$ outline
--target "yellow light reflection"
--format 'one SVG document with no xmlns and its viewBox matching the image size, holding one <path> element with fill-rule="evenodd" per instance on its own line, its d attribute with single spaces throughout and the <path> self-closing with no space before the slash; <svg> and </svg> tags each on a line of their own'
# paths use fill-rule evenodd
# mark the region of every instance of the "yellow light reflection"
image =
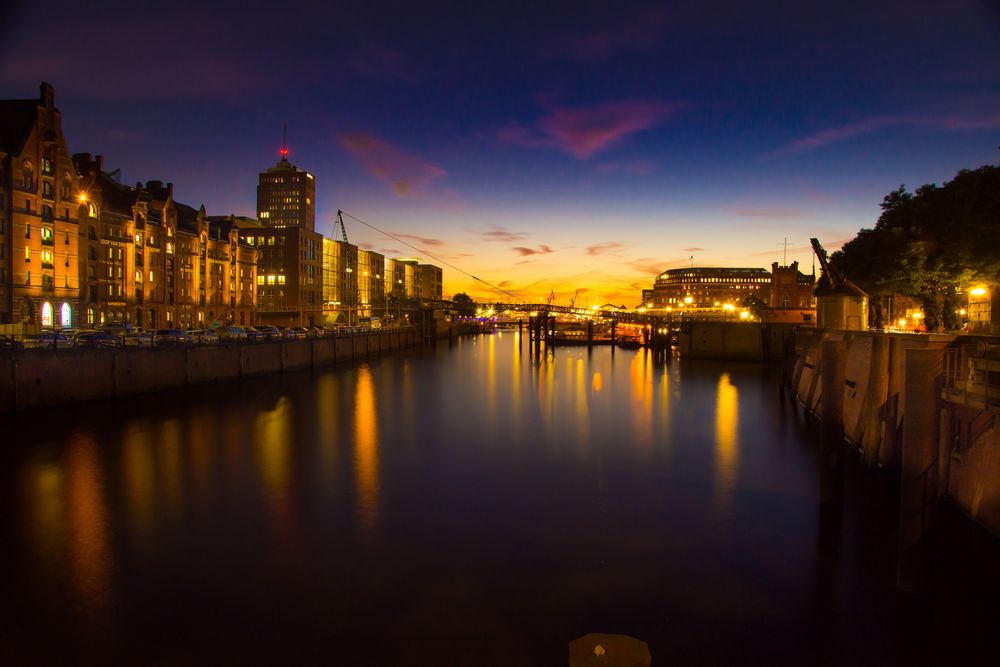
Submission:
<svg viewBox="0 0 1000 667">
<path fill-rule="evenodd" d="M 108 542 L 107 510 L 104 499 L 100 469 L 98 444 L 90 434 L 74 437 L 67 451 L 67 484 L 70 524 L 69 547 L 75 588 L 81 599 L 93 609 L 103 609 L 108 599 L 110 579 L 109 568 L 112 555 Z"/>
<path fill-rule="evenodd" d="M 592 377 L 592 383 L 591 381 L 592 390 L 595 394 L 601 392 L 603 385 L 602 376 L 599 371 L 595 371 Z"/>
<path fill-rule="evenodd" d="M 651 444 L 653 427 L 653 364 L 651 354 L 645 351 L 641 351 L 633 356 L 629 369 L 630 381 L 632 396 L 631 406 L 632 410 L 632 423 L 636 442 L 646 445 Z"/>
<path fill-rule="evenodd" d="M 154 519 L 155 470 L 153 445 L 148 424 L 139 420 L 126 425 L 123 441 L 124 484 L 128 500 L 127 509 L 132 534 L 135 538 L 137 547 L 142 548 L 146 546 Z"/>
<path fill-rule="evenodd" d="M 290 474 L 290 449 L 292 441 L 290 415 L 291 402 L 287 396 L 280 397 L 272 410 L 262 411 L 258 414 L 255 426 L 257 463 L 271 514 L 276 523 L 281 524 L 286 515 Z"/>
<path fill-rule="evenodd" d="M 370 367 L 362 365 L 358 370 L 355 405 L 355 472 L 357 492 L 357 504 L 360 518 L 364 526 L 370 531 L 376 528 L 379 508 L 378 437 L 376 400 L 372 373 Z"/>
<path fill-rule="evenodd" d="M 720 377 L 717 390 L 716 417 L 716 496 L 720 506 L 727 506 L 731 501 L 738 462 L 738 390 L 732 383 L 728 373 L 723 373 Z"/>
</svg>

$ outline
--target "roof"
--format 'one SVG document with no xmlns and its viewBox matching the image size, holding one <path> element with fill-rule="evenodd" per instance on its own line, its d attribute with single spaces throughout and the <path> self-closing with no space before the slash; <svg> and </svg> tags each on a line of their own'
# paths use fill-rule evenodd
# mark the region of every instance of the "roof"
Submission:
<svg viewBox="0 0 1000 667">
<path fill-rule="evenodd" d="M 37 120 L 39 100 L 35 99 L 27 100 L 8 100 L 0 101 L 0 149 L 10 154 L 20 154 Z"/>
</svg>

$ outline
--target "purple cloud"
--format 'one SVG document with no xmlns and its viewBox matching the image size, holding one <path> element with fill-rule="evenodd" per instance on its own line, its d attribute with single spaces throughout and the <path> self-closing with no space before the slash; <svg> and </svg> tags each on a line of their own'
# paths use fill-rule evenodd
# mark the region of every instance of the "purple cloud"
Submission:
<svg viewBox="0 0 1000 667">
<path fill-rule="evenodd" d="M 425 195 L 434 182 L 447 174 L 443 168 L 401 151 L 379 138 L 361 133 L 339 134 L 337 139 L 343 149 L 355 156 L 366 168 L 369 174 L 391 185 L 392 192 L 398 197 L 407 198 L 419 198 Z"/>
<path fill-rule="evenodd" d="M 955 131 L 991 129 L 1000 127 L 1000 116 L 972 117 L 954 116 L 902 116 L 880 116 L 868 118 L 837 127 L 828 128 L 800 138 L 766 155 L 765 157 L 782 156 L 791 156 L 813 151 L 834 144 L 890 127 L 909 126 L 928 128 L 934 130 Z"/>
<path fill-rule="evenodd" d="M 517 232 L 513 232 L 501 226 L 493 224 L 488 231 L 481 233 L 484 240 L 489 241 L 496 241 L 511 242 L 521 240 L 525 238 L 526 234 Z"/>
<path fill-rule="evenodd" d="M 595 31 L 580 35 L 574 35 L 558 39 L 546 50 L 549 56 L 560 56 L 587 63 L 601 62 L 620 51 L 643 51 L 652 50 L 662 43 L 662 35 L 668 19 L 668 10 L 658 8 L 629 15 L 617 22 Z"/>
<path fill-rule="evenodd" d="M 687 248 L 682 248 L 683 251 L 688 252 L 701 252 L 705 250 L 704 248 L 698 247 L 691 247 Z"/>
<path fill-rule="evenodd" d="M 533 128 L 512 124 L 500 129 L 497 136 L 502 142 L 525 147 L 553 147 L 568 153 L 581 160 L 585 160 L 609 147 L 619 143 L 631 134 L 651 128 L 686 106 L 682 103 L 656 103 L 637 100 L 607 101 L 594 106 L 570 108 L 553 108 L 537 120 Z"/>
<path fill-rule="evenodd" d="M 411 239 L 428 246 L 442 246 L 446 244 L 446 242 L 440 239 L 420 237 L 415 235 L 393 232 L 393 235 L 397 237 Z"/>
<path fill-rule="evenodd" d="M 526 256 L 540 254 L 546 254 L 554 252 L 548 245 L 539 245 L 536 249 L 525 247 L 513 247 L 512 250 L 516 251 L 522 256 Z"/>
<path fill-rule="evenodd" d="M 606 252 L 622 249 L 623 245 L 617 242 L 606 242 L 592 246 L 586 247 L 586 253 L 593 256 L 600 255 Z"/>
</svg>

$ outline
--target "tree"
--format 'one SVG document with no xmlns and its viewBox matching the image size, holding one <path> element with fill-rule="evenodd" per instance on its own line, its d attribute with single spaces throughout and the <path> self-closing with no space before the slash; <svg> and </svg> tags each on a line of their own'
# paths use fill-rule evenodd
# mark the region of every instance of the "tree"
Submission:
<svg viewBox="0 0 1000 667">
<path fill-rule="evenodd" d="M 922 186 L 910 194 L 903 186 L 889 193 L 882 202 L 882 212 L 873 229 L 863 229 L 830 258 L 831 264 L 874 297 L 898 294 L 916 298 L 921 302 L 928 330 L 954 329 L 957 325 L 954 313 L 963 298 L 963 292 L 971 283 L 981 281 L 997 284 L 1000 278 L 1000 167 L 985 166 L 978 169 L 960 171 L 953 180 L 940 186 L 931 184 Z M 876 297 L 873 310 L 877 326 L 881 324 L 880 304 Z"/>
<path fill-rule="evenodd" d="M 458 293 L 454 295 L 452 300 L 459 315 L 466 317 L 471 317 L 475 315 L 476 309 L 476 304 L 471 297 L 464 293 Z"/>
</svg>

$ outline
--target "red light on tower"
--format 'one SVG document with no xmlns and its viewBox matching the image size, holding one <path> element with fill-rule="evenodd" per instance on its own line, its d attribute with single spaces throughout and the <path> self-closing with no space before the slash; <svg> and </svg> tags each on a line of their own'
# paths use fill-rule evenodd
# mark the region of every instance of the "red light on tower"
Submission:
<svg viewBox="0 0 1000 667">
<path fill-rule="evenodd" d="M 282 147 L 279 152 L 279 153 L 282 158 L 286 158 L 288 154 L 288 149 L 284 147 Z"/>
</svg>

